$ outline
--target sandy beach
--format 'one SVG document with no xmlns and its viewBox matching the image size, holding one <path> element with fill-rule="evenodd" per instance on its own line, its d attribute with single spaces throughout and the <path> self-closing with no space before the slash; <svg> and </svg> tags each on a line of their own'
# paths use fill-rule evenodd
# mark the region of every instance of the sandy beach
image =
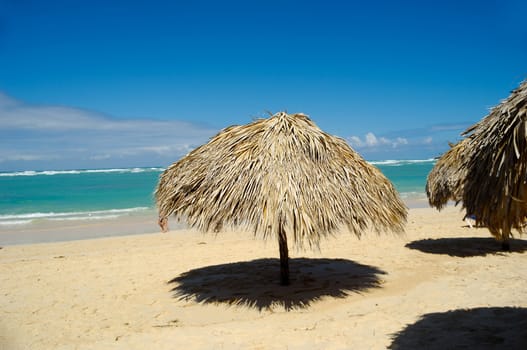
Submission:
<svg viewBox="0 0 527 350">
<path fill-rule="evenodd" d="M 244 232 L 229 232 L 205 235 L 191 230 L 173 230 L 165 234 L 157 233 L 61 242 L 4 246 L 0 251 L 0 349 L 336 349 L 440 349 L 459 348 L 498 349 L 526 349 L 527 342 L 527 242 L 520 237 L 512 241 L 511 252 L 501 252 L 486 228 L 469 228 L 462 219 L 463 215 L 459 208 L 451 206 L 440 212 L 427 208 L 410 209 L 405 236 L 366 234 L 360 239 L 344 231 L 322 242 L 319 251 L 291 251 L 291 286 L 280 286 L 277 242 L 259 240 Z"/>
</svg>

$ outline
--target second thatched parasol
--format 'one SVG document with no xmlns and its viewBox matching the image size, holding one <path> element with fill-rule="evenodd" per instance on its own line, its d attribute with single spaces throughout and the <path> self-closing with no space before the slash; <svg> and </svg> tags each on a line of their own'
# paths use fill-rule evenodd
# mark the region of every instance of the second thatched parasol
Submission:
<svg viewBox="0 0 527 350">
<path fill-rule="evenodd" d="M 372 228 L 378 232 L 389 231 L 402 232 L 408 211 L 392 185 L 377 168 L 369 164 L 350 148 L 344 140 L 327 134 L 319 129 L 305 114 L 290 114 L 280 112 L 267 119 L 257 120 L 247 125 L 230 127 L 223 130 L 209 141 L 169 167 L 161 176 L 156 192 L 156 200 L 162 229 L 166 230 L 167 218 L 173 214 L 191 226 L 205 232 L 237 227 L 251 231 L 257 236 L 278 238 L 279 246 L 282 284 L 289 284 L 288 238 L 299 247 L 306 245 L 318 246 L 321 237 L 331 234 L 343 225 L 359 237 L 366 228 Z"/>
<path fill-rule="evenodd" d="M 465 155 L 467 145 L 470 141 L 470 138 L 466 138 L 454 145 L 440 157 L 427 177 L 426 190 L 427 195 L 430 205 L 440 210 L 451 200 L 458 203 L 462 200 L 463 194 L 463 184 L 466 176 Z"/>
<path fill-rule="evenodd" d="M 508 242 L 513 228 L 522 231 L 527 219 L 527 79 L 511 93 L 508 98 L 492 109 L 489 115 L 463 133 L 472 139 L 471 146 L 467 148 L 466 177 L 464 184 L 463 199 L 463 204 L 468 213 L 476 215 L 476 223 L 486 226 L 497 239 L 503 242 L 503 248 L 508 249 Z"/>
</svg>

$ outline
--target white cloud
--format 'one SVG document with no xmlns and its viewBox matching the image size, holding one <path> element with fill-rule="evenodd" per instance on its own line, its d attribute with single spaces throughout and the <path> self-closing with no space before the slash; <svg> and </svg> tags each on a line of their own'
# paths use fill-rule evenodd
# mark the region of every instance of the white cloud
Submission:
<svg viewBox="0 0 527 350">
<path fill-rule="evenodd" d="M 397 136 L 395 143 L 398 145 L 406 145 L 408 144 L 408 140 L 406 138 L 398 137 Z"/>
<path fill-rule="evenodd" d="M 180 120 L 124 119 L 113 118 L 100 113 L 70 107 L 29 105 L 0 93 L 0 161 L 3 165 L 11 161 L 13 167 L 26 163 L 25 167 L 29 167 L 29 162 L 54 160 L 60 167 L 68 168 L 70 163 L 80 164 L 84 161 L 85 167 L 104 166 L 103 162 L 110 162 L 117 159 L 132 166 L 151 165 L 165 165 L 176 160 L 197 146 L 205 142 L 218 131 L 204 126 Z"/>
<path fill-rule="evenodd" d="M 354 147 L 363 147 L 364 143 L 363 142 L 360 138 L 361 137 L 354 136 L 352 136 L 348 138 L 349 143 Z"/>
<path fill-rule="evenodd" d="M 99 154 L 97 155 L 89 156 L 89 159 L 92 160 L 106 160 L 111 158 L 113 157 L 109 154 Z"/>
<path fill-rule="evenodd" d="M 347 138 L 348 143 L 365 158 L 374 160 L 419 158 L 426 159 L 437 156 L 449 149 L 448 142 L 457 142 L 459 139 L 459 134 L 464 128 L 468 127 L 469 122 L 458 122 L 447 124 L 437 124 L 424 128 L 402 129 L 385 132 L 382 137 L 374 134 L 374 132 L 369 132 L 362 136 L 353 135 Z"/>
<path fill-rule="evenodd" d="M 370 132 L 371 133 L 366 134 L 365 138 L 365 142 L 367 146 L 375 146 L 379 144 L 379 141 L 374 134 Z"/>
<path fill-rule="evenodd" d="M 394 139 L 389 139 L 385 137 L 379 137 L 375 136 L 372 132 L 368 132 L 363 139 L 357 136 L 352 136 L 348 138 L 348 141 L 352 147 L 360 149 L 371 149 L 385 146 L 386 147 L 396 148 L 402 145 L 407 145 L 408 141 L 406 138 L 398 137 Z"/>
<path fill-rule="evenodd" d="M 60 106 L 31 105 L 25 104 L 0 92 L 0 129 L 9 129 L 64 132 L 77 130 L 86 131 L 90 130 L 95 131 L 117 131 L 121 132 L 132 131 L 158 132 L 164 130 L 177 128 L 179 132 L 186 135 L 193 134 L 201 134 L 204 129 L 191 123 L 177 120 L 169 121 L 145 119 L 121 119 L 111 118 L 103 114 L 91 111 L 76 108 Z"/>
<path fill-rule="evenodd" d="M 454 131 L 460 133 L 468 128 L 471 124 L 468 122 L 464 122 L 462 123 L 439 124 L 433 125 L 430 128 L 430 132 L 435 132 Z"/>
<path fill-rule="evenodd" d="M 14 153 L 10 154 L 0 155 L 0 163 L 10 161 L 46 161 L 58 159 L 58 157 L 53 155 L 39 154 L 27 154 Z"/>
</svg>

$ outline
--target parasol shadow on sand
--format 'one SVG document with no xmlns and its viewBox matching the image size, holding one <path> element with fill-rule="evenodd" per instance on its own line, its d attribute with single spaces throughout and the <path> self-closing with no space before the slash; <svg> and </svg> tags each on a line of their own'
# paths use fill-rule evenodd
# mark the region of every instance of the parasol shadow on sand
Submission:
<svg viewBox="0 0 527 350">
<path fill-rule="evenodd" d="M 379 288 L 384 281 L 379 277 L 386 273 L 375 267 L 359 264 L 350 260 L 342 259 L 306 258 L 294 258 L 290 260 L 290 267 L 292 274 L 289 288 L 284 288 L 278 285 L 276 270 L 280 264 L 279 259 L 269 258 L 203 267 L 186 272 L 168 282 L 173 286 L 174 297 L 180 300 L 193 300 L 199 303 L 222 303 L 230 305 L 246 306 L 260 310 L 275 307 L 283 308 L 288 311 L 293 309 L 306 308 L 323 297 L 343 298 L 353 293 L 361 293 L 373 288 Z"/>
<path fill-rule="evenodd" d="M 483 307 L 470 309 L 461 309 L 444 312 L 425 314 L 416 323 L 409 325 L 404 329 L 393 336 L 393 340 L 388 349 L 398 350 L 417 349 L 442 350 L 449 349 L 479 349 L 483 350 L 498 349 L 527 349 L 527 308 L 511 307 Z"/>
<path fill-rule="evenodd" d="M 406 248 L 418 250 L 425 253 L 446 255 L 458 257 L 463 257 L 484 256 L 494 254 L 505 254 L 494 238 L 469 237 L 467 238 L 450 238 L 428 239 L 413 241 L 405 245 Z M 510 252 L 523 253 L 527 250 L 527 241 L 518 239 L 510 239 Z"/>
<path fill-rule="evenodd" d="M 379 233 L 390 231 L 397 233 L 403 232 L 407 214 L 407 209 L 391 182 L 374 166 L 367 162 L 342 139 L 323 132 L 305 115 L 280 112 L 266 119 L 260 119 L 245 125 L 227 127 L 210 140 L 167 168 L 160 177 L 156 192 L 156 204 L 159 215 L 159 223 L 163 231 L 167 230 L 170 215 L 203 232 L 218 232 L 235 228 L 252 232 L 255 237 L 277 239 L 280 257 L 280 284 L 289 285 L 288 245 L 300 248 L 317 248 L 321 239 L 345 228 L 359 237 L 365 230 L 371 229 Z"/>
</svg>

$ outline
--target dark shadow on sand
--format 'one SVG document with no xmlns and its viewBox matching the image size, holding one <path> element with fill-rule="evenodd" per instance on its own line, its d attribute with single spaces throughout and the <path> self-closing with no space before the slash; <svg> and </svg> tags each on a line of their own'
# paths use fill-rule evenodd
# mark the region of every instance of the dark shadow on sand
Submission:
<svg viewBox="0 0 527 350">
<path fill-rule="evenodd" d="M 341 259 L 325 259 L 295 258 L 290 260 L 290 286 L 279 286 L 280 259 L 261 259 L 245 262 L 239 262 L 205 267 L 188 271 L 168 282 L 175 285 L 172 289 L 175 297 L 181 300 L 195 300 L 201 303 L 222 303 L 247 306 L 261 310 L 273 306 L 282 307 L 287 310 L 298 308 L 304 308 L 323 297 L 343 298 L 352 293 L 359 293 L 369 289 L 380 287 L 382 281 L 378 276 L 386 273 L 375 267 L 359 264 L 349 260 Z"/>
<path fill-rule="evenodd" d="M 437 254 L 441 254 L 460 257 L 484 256 L 490 254 L 501 254 L 511 252 L 522 253 L 527 250 L 527 241 L 518 239 L 513 239 L 509 240 L 510 244 L 510 251 L 505 251 L 501 250 L 501 243 L 492 238 L 470 237 L 472 238 L 451 238 L 429 239 L 425 239 L 411 242 L 405 245 L 407 248 L 419 250 L 426 253 Z"/>
<path fill-rule="evenodd" d="M 420 320 L 395 334 L 389 349 L 398 349 L 402 350 L 415 349 L 445 350 L 450 349 L 527 349 L 527 309 L 510 307 L 484 307 L 464 310 L 455 310 L 439 313 L 432 313 L 423 315 Z"/>
</svg>

